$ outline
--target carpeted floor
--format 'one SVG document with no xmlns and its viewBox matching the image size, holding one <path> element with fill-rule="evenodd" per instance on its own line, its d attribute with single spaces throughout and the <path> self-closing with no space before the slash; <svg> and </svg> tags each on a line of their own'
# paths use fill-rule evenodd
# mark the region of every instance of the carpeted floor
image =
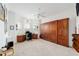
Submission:
<svg viewBox="0 0 79 59">
<path fill-rule="evenodd" d="M 73 48 L 69 48 L 59 45 L 46 41 L 42 39 L 34 39 L 36 40 L 21 42 L 23 43 L 17 43 L 15 46 L 15 54 L 13 55 L 18 56 L 78 56 L 79 55 Z"/>
</svg>

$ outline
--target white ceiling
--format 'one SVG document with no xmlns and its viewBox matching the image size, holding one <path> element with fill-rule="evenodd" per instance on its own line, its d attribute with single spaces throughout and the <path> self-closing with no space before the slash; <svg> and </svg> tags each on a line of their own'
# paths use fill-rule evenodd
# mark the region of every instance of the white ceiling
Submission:
<svg viewBox="0 0 79 59">
<path fill-rule="evenodd" d="M 75 7 L 75 3 L 10 3 L 6 4 L 8 10 L 10 10 L 16 12 L 16 13 L 21 15 L 22 16 L 26 17 L 31 15 L 34 14 L 40 13 L 46 16 L 52 16 L 52 14 L 56 14 L 70 9 L 74 7 Z M 39 10 L 40 7 L 40 12 Z"/>
</svg>

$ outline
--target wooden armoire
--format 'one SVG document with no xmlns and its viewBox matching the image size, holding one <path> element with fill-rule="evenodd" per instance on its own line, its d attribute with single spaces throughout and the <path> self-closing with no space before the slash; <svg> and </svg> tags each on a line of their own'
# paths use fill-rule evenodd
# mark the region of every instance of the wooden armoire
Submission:
<svg viewBox="0 0 79 59">
<path fill-rule="evenodd" d="M 64 18 L 66 19 L 62 19 L 49 22 L 41 24 L 41 30 L 40 28 L 41 35 L 40 36 L 42 39 L 50 41 L 61 45 L 69 47 L 68 46 L 70 45 L 68 44 L 69 38 L 69 18 Z"/>
</svg>

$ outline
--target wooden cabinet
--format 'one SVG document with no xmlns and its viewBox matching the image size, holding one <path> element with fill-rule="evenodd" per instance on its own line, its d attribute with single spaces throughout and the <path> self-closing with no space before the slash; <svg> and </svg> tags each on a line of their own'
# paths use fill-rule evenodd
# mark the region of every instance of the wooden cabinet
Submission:
<svg viewBox="0 0 79 59">
<path fill-rule="evenodd" d="M 26 35 L 18 35 L 17 38 L 17 42 L 22 42 L 26 40 L 27 40 L 26 37 Z M 38 35 L 33 33 L 32 35 L 32 39 L 37 39 L 38 37 Z"/>
<path fill-rule="evenodd" d="M 69 31 L 68 33 L 68 28 L 69 24 L 68 26 L 68 20 L 66 19 L 61 19 L 63 20 L 58 20 L 58 32 L 57 30 L 58 34 L 58 44 L 65 45 L 63 46 L 68 46 L 68 38 L 69 34 L 68 36 Z"/>
<path fill-rule="evenodd" d="M 79 34 L 73 34 L 73 49 L 74 47 L 76 51 L 79 52 Z"/>
<path fill-rule="evenodd" d="M 24 35 L 18 35 L 17 38 L 17 42 L 22 42 L 26 40 L 26 36 Z"/>
<path fill-rule="evenodd" d="M 49 37 L 49 38 L 52 42 L 57 43 L 57 21 L 52 21 L 54 22 L 50 22 L 49 25 L 49 35 L 48 33 Z"/>
<path fill-rule="evenodd" d="M 46 39 L 47 40 L 52 42 L 57 43 L 57 21 L 55 21 L 51 22 L 45 23 L 41 25 L 41 34 L 42 38 Z"/>
<path fill-rule="evenodd" d="M 69 44 L 68 45 L 68 40 L 69 36 L 68 38 L 69 34 L 68 36 L 69 32 L 69 19 L 67 18 L 63 19 L 58 20 L 45 23 L 41 24 L 41 32 L 40 30 L 41 34 L 41 38 L 42 38 L 49 41 L 59 44 L 64 46 L 68 46 Z"/>
<path fill-rule="evenodd" d="M 32 39 L 38 39 L 38 35 L 36 34 L 32 34 Z"/>
</svg>

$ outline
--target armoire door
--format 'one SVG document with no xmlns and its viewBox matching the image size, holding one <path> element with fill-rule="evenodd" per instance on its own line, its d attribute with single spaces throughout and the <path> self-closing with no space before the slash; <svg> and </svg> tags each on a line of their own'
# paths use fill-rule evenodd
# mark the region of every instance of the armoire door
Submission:
<svg viewBox="0 0 79 59">
<path fill-rule="evenodd" d="M 43 23 L 42 25 L 41 23 L 40 30 L 41 38 L 47 40 L 48 39 L 49 29 L 49 24 L 47 23 Z"/>
<path fill-rule="evenodd" d="M 56 43 L 57 43 L 57 21 L 52 21 L 50 22 L 49 22 L 41 24 L 41 30 L 40 28 L 41 32 L 41 37 L 46 40 Z"/>
<path fill-rule="evenodd" d="M 67 17 L 66 19 L 58 20 L 57 24 L 58 22 L 58 38 L 57 43 L 64 46 L 68 46 L 69 44 L 68 43 L 69 37 L 68 39 L 69 34 L 68 36 L 69 30 L 69 22 L 68 24 L 69 21 Z"/>
<path fill-rule="evenodd" d="M 57 43 L 57 21 L 54 21 L 50 22 L 49 26 L 50 24 L 49 29 L 50 32 L 49 33 L 49 38 L 52 42 Z"/>
</svg>

